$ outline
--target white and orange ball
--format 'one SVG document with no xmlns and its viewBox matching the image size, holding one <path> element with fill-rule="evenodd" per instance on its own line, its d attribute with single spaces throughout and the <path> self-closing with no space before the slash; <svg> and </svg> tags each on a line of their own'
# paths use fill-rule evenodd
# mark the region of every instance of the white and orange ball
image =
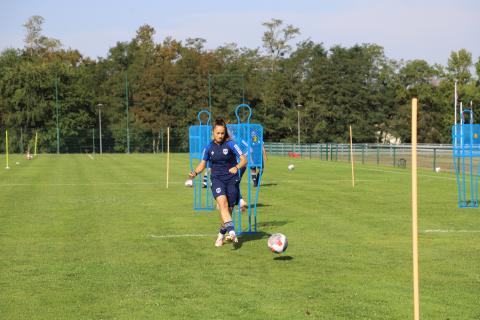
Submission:
<svg viewBox="0 0 480 320">
<path fill-rule="evenodd" d="M 279 233 L 275 233 L 270 236 L 268 240 L 268 246 L 272 252 L 277 253 L 282 253 L 287 249 L 288 245 L 288 241 L 287 237 L 283 234 Z"/>
</svg>

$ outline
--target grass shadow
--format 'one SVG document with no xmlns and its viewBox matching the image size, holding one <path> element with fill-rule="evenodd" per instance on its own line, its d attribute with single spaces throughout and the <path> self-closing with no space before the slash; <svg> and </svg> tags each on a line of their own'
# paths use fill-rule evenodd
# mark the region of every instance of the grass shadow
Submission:
<svg viewBox="0 0 480 320">
<path fill-rule="evenodd" d="M 258 222 L 257 226 L 259 227 L 257 228 L 273 227 L 277 227 L 282 226 L 288 223 L 290 221 L 284 220 L 278 220 L 274 221 L 268 221 Z"/>
<path fill-rule="evenodd" d="M 267 239 L 271 234 L 261 231 L 259 231 L 255 233 L 244 233 L 240 235 L 238 239 L 239 240 L 238 242 L 233 244 L 233 250 L 237 250 L 240 249 L 245 242 L 262 240 L 263 239 Z"/>
<path fill-rule="evenodd" d="M 272 205 L 267 204 L 257 203 L 257 208 L 260 207 L 268 207 Z"/>
<path fill-rule="evenodd" d="M 275 183 L 267 183 L 263 184 L 262 182 L 261 187 L 265 187 L 276 186 L 279 184 Z"/>
<path fill-rule="evenodd" d="M 273 260 L 280 261 L 289 261 L 295 259 L 291 256 L 279 256 L 274 258 L 273 259 Z"/>
</svg>

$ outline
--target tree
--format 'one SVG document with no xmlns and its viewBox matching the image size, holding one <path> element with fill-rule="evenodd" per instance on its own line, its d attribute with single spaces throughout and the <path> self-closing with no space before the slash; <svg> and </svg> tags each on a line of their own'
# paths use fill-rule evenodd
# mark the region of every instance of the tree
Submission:
<svg viewBox="0 0 480 320">
<path fill-rule="evenodd" d="M 472 65 L 472 54 L 464 49 L 462 49 L 456 52 L 452 52 L 448 61 L 447 68 L 450 78 L 457 80 L 459 84 L 467 84 L 471 80 L 471 76 L 470 69 Z"/>
<path fill-rule="evenodd" d="M 24 40 L 26 45 L 26 49 L 29 54 L 50 52 L 55 50 L 61 47 L 61 43 L 59 40 L 47 37 L 42 35 L 42 25 L 46 19 L 40 16 L 36 15 L 29 18 L 27 22 L 23 25 L 26 29 L 26 35 Z"/>
<path fill-rule="evenodd" d="M 272 72 L 274 72 L 276 63 L 278 60 L 286 56 L 291 50 L 291 46 L 287 43 L 294 38 L 301 33 L 300 32 L 299 28 L 293 27 L 292 25 L 288 25 L 282 29 L 283 21 L 279 19 L 272 19 L 271 21 L 265 22 L 261 24 L 268 29 L 264 32 L 262 39 L 264 48 L 266 49 L 269 56 L 271 60 Z"/>
</svg>

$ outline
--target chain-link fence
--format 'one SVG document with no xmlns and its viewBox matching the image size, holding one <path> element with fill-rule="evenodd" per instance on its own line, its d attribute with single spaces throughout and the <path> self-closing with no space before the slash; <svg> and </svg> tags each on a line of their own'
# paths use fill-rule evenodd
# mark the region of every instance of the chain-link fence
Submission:
<svg viewBox="0 0 480 320">
<path fill-rule="evenodd" d="M 318 144 L 269 143 L 265 143 L 265 147 L 268 154 L 275 155 L 306 158 L 315 158 L 327 161 L 350 161 L 351 153 L 349 144 L 322 143 Z M 411 158 L 411 145 L 407 144 L 394 145 L 384 144 L 353 144 L 353 154 L 355 163 L 370 164 L 406 168 L 410 166 Z M 434 170 L 454 172 L 454 167 L 452 155 L 452 145 L 447 145 L 419 144 L 417 148 L 418 166 Z"/>
</svg>

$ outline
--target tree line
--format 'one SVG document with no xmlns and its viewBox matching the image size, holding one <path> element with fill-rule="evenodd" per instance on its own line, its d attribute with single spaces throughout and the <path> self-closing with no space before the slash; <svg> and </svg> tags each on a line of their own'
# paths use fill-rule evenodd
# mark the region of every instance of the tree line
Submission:
<svg viewBox="0 0 480 320">
<path fill-rule="evenodd" d="M 464 49 L 452 52 L 446 65 L 430 64 L 424 60 L 400 61 L 388 58 L 379 44 L 358 44 L 351 47 L 335 46 L 328 48 L 309 39 L 295 42 L 301 30 L 276 18 L 265 22 L 261 48 L 244 48 L 232 42 L 210 50 L 205 49 L 206 39 L 192 37 L 182 41 L 167 37 L 160 42 L 154 41 L 155 29 L 148 25 L 140 25 L 134 38 L 126 42 L 117 42 L 104 58 L 93 59 L 83 55 L 77 49 L 64 49 L 58 40 L 42 35 L 43 17 L 33 16 L 25 24 L 25 47 L 7 49 L 0 53 L 0 126 L 18 132 L 40 132 L 40 146 L 45 151 L 54 152 L 57 138 L 57 119 L 61 150 L 69 151 L 67 144 L 90 145 L 92 129 L 98 129 L 98 114 L 101 110 L 105 144 L 113 151 L 124 152 L 127 147 L 126 127 L 132 132 L 131 151 L 150 151 L 158 147 L 167 127 L 172 128 L 172 145 L 185 149 L 188 145 L 188 126 L 196 123 L 198 110 L 211 108 L 214 119 L 219 116 L 235 123 L 234 107 L 243 102 L 249 103 L 253 111 L 252 122 L 263 124 L 265 142 L 296 142 L 299 120 L 302 143 L 348 142 L 348 125 L 354 127 L 354 143 L 383 143 L 388 135 L 404 142 L 410 142 L 410 99 L 418 96 L 420 104 L 418 141 L 426 143 L 450 143 L 453 120 L 454 82 L 458 82 L 459 96 L 464 105 L 480 103 L 480 57 L 474 62 L 471 53 Z"/>
</svg>

